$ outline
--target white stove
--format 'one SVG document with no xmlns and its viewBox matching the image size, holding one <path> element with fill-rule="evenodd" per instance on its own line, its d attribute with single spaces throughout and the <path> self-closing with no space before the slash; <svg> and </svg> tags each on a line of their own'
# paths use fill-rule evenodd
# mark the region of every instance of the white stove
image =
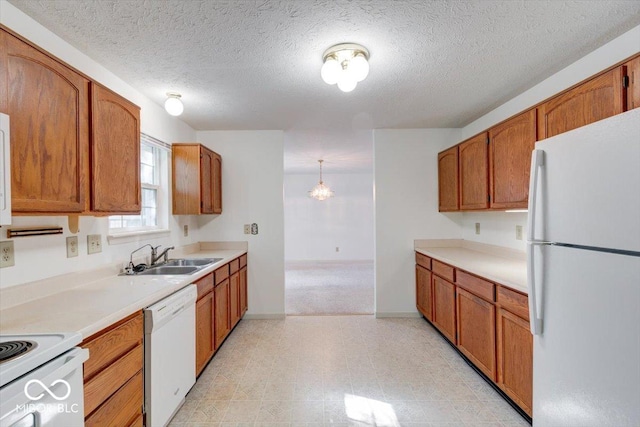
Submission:
<svg viewBox="0 0 640 427">
<path fill-rule="evenodd" d="M 84 423 L 84 412 L 82 366 L 83 362 L 88 359 L 88 350 L 75 347 L 83 338 L 77 333 L 53 334 L 13 335 L 0 335 L 0 427 L 26 426 L 59 427 L 81 427 Z"/>
</svg>

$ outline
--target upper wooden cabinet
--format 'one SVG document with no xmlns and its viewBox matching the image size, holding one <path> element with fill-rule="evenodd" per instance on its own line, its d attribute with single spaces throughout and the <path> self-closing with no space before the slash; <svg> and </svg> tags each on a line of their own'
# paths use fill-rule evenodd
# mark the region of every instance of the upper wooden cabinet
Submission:
<svg viewBox="0 0 640 427">
<path fill-rule="evenodd" d="M 172 182 L 173 192 L 173 214 L 177 215 L 212 214 L 222 214 L 222 196 L 221 157 L 216 153 L 197 143 L 177 143 L 172 145 L 172 166 L 173 178 Z"/>
<path fill-rule="evenodd" d="M 536 142 L 536 111 L 533 109 L 512 118 L 489 130 L 489 171 L 490 207 L 497 209 L 526 208 L 528 204 L 528 196 L 531 154 Z"/>
<path fill-rule="evenodd" d="M 459 189 L 458 166 L 458 145 L 438 154 L 438 175 L 439 197 L 439 211 L 442 212 L 459 210 Z"/>
<path fill-rule="evenodd" d="M 624 67 L 620 66 L 596 77 L 538 106 L 537 113 L 538 139 L 545 139 L 606 118 L 623 112 L 625 107 L 623 81 Z"/>
<path fill-rule="evenodd" d="M 482 133 L 464 142 L 459 145 L 460 208 L 460 210 L 468 210 L 485 209 L 489 206 L 488 199 L 488 154 L 487 133 Z"/>
<path fill-rule="evenodd" d="M 89 80 L 40 51 L 0 29 L 0 75 L 3 91 L 0 95 L 0 109 L 11 116 L 12 210 L 17 213 L 81 213 L 87 209 L 85 196 L 88 192 L 89 104 Z"/>
<path fill-rule="evenodd" d="M 91 87 L 92 112 L 91 121 L 91 143 L 90 147 L 91 165 L 91 210 L 96 212 L 121 213 L 139 213 L 141 208 L 140 159 L 140 109 L 136 106 L 103 86 L 93 83 Z"/>
<path fill-rule="evenodd" d="M 139 172 L 140 128 L 140 109 L 118 95 L 97 84 L 45 52 L 21 40 L 2 29 L 0 36 L 0 109 L 11 117 L 12 211 L 19 214 L 140 213 L 140 177 Z"/>
<path fill-rule="evenodd" d="M 640 56 L 638 56 L 624 64 L 626 68 L 627 81 L 628 85 L 627 90 L 627 100 L 626 109 L 629 110 L 640 107 Z"/>
</svg>

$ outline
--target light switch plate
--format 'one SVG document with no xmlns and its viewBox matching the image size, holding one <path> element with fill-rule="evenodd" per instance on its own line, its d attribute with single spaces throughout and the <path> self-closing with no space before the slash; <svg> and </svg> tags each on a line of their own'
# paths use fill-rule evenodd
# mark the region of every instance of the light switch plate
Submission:
<svg viewBox="0 0 640 427">
<path fill-rule="evenodd" d="M 244 234 L 251 234 L 251 225 L 249 224 L 244 224 Z"/>
<path fill-rule="evenodd" d="M 188 237 L 189 231 L 188 225 L 184 225 L 183 228 L 183 235 L 184 237 Z"/>
<path fill-rule="evenodd" d="M 516 240 L 522 240 L 523 238 L 523 227 L 519 225 L 516 225 Z"/>
<path fill-rule="evenodd" d="M 66 238 L 66 244 L 67 258 L 76 257 L 77 257 L 79 252 L 78 247 L 78 237 L 76 236 L 70 236 Z"/>
<path fill-rule="evenodd" d="M 480 223 L 475 223 L 475 234 L 479 235 L 480 233 Z"/>
<path fill-rule="evenodd" d="M 101 239 L 101 235 L 99 234 L 95 234 L 91 235 L 87 235 L 87 253 L 90 254 L 100 253 L 102 250 Z"/>
<path fill-rule="evenodd" d="M 2 241 L 0 244 L 0 268 L 15 266 L 14 249 L 14 241 Z"/>
</svg>

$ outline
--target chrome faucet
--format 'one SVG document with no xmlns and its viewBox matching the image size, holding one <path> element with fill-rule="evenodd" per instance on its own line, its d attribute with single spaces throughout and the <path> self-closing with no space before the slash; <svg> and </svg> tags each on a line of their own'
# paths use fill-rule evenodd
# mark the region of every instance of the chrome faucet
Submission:
<svg viewBox="0 0 640 427">
<path fill-rule="evenodd" d="M 151 262 L 151 266 L 155 265 L 160 258 L 164 257 L 165 264 L 168 260 L 168 254 L 169 250 L 171 250 L 175 249 L 174 246 L 169 247 L 165 249 L 159 254 L 157 254 L 157 250 L 160 246 L 152 247 Z"/>
<path fill-rule="evenodd" d="M 152 256 L 154 255 L 157 248 L 155 248 L 151 245 L 150 244 L 146 244 L 131 252 L 130 257 L 130 261 L 128 265 L 125 269 L 125 271 L 127 275 L 131 275 L 135 274 L 134 267 L 134 265 L 132 261 L 133 254 L 144 248 L 148 246 L 151 247 L 152 252 Z"/>
</svg>

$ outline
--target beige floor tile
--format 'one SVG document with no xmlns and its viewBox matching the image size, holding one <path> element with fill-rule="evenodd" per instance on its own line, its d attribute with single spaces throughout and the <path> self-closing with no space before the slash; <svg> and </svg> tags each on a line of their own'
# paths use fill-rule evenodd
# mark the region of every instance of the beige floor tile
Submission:
<svg viewBox="0 0 640 427">
<path fill-rule="evenodd" d="M 291 418 L 292 401 L 265 401 L 262 402 L 260 409 L 256 418 L 256 422 L 269 422 L 271 423 L 276 422 L 280 423 L 285 422 L 290 422 Z"/>
<path fill-rule="evenodd" d="M 261 401 L 231 401 L 223 419 L 223 422 L 254 422 L 257 416 L 261 406 Z"/>
<path fill-rule="evenodd" d="M 188 420 L 190 422 L 218 422 L 222 421 L 230 402 L 226 400 L 219 400 L 205 399 L 199 401 L 198 405 Z"/>
<path fill-rule="evenodd" d="M 267 382 L 265 388 L 263 399 L 266 400 L 293 400 L 295 389 L 296 383 L 292 382 Z"/>
<path fill-rule="evenodd" d="M 293 401 L 291 408 L 291 422 L 300 423 L 322 423 L 324 419 L 324 401 Z"/>
</svg>

